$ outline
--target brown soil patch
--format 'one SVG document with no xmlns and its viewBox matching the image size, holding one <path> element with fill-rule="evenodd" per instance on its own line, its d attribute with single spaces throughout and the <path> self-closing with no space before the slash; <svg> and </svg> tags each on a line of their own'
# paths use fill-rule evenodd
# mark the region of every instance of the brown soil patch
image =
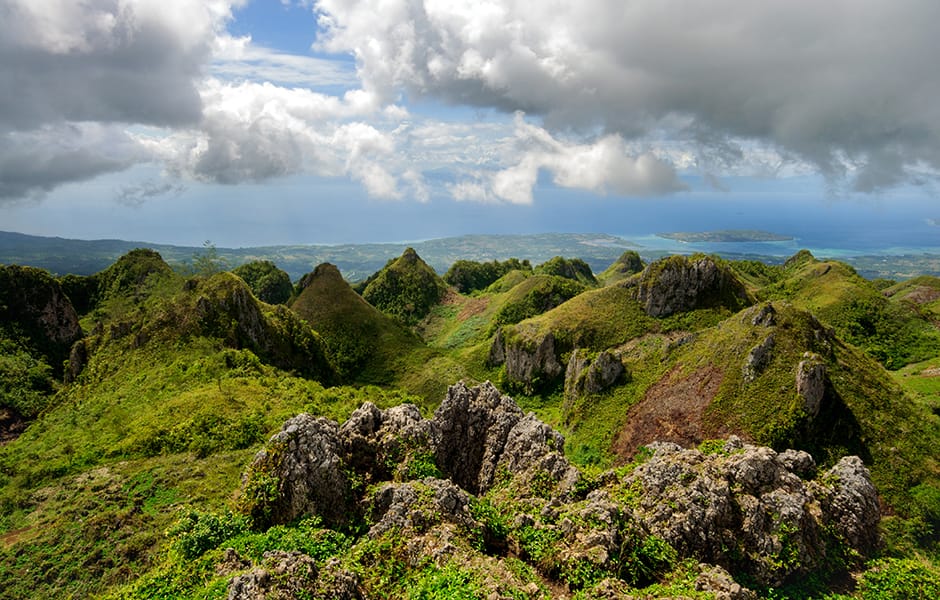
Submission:
<svg viewBox="0 0 940 600">
<path fill-rule="evenodd" d="M 639 447 L 655 441 L 669 441 L 688 447 L 696 445 L 705 439 L 713 438 L 730 432 L 703 422 L 704 412 L 716 395 L 724 374 L 716 367 L 704 367 L 684 377 L 677 366 L 649 389 L 641 401 L 629 409 L 624 426 L 614 439 L 612 450 L 619 462 L 629 462 Z"/>
<path fill-rule="evenodd" d="M 486 297 L 480 297 L 478 298 L 471 298 L 466 300 L 457 317 L 459 321 L 463 321 L 473 316 L 483 313 L 489 305 L 490 298 Z"/>
<path fill-rule="evenodd" d="M 917 375 L 924 377 L 940 377 L 940 367 L 932 367 L 922 371 Z"/>
<path fill-rule="evenodd" d="M 904 299 L 919 305 L 930 303 L 940 298 L 940 290 L 935 289 L 927 286 L 916 286 Z"/>
<path fill-rule="evenodd" d="M 28 527 L 10 531 L 0 535 L 0 544 L 7 549 L 22 539 L 26 533 L 32 530 L 32 527 Z"/>
</svg>

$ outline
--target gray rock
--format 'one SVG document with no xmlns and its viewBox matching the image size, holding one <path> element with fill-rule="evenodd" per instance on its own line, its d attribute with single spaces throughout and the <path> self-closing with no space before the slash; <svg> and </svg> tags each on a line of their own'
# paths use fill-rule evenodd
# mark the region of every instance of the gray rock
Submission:
<svg viewBox="0 0 940 600">
<path fill-rule="evenodd" d="M 303 413 L 287 421 L 282 428 L 256 456 L 244 478 L 242 495 L 271 479 L 278 481 L 276 496 L 268 498 L 261 498 L 256 505 L 251 498 L 247 498 L 248 509 L 255 517 L 273 524 L 290 522 L 301 515 L 319 514 L 328 524 L 344 523 L 351 513 L 351 486 L 344 472 L 344 463 L 340 456 L 342 451 L 338 437 L 339 427 L 335 422 Z"/>
<path fill-rule="evenodd" d="M 287 600 L 310 594 L 314 591 L 317 577 L 317 569 L 313 558 L 298 552 L 288 552 L 277 550 L 264 553 L 261 567 L 255 569 L 248 573 L 234 577 L 229 583 L 227 600 Z"/>
<path fill-rule="evenodd" d="M 598 393 L 610 387 L 622 377 L 625 371 L 622 362 L 610 352 L 602 351 L 592 361 L 585 350 L 575 349 L 572 353 L 567 366 L 565 376 L 565 394 L 566 402 L 571 402 L 585 395 Z"/>
<path fill-rule="evenodd" d="M 534 391 L 536 387 L 536 382 L 543 382 L 553 381 L 563 374 L 565 368 L 560 362 L 556 353 L 554 334 L 549 332 L 536 341 L 528 341 L 518 337 L 504 342 L 504 352 L 507 378 L 511 381 L 523 384 L 528 391 Z"/>
<path fill-rule="evenodd" d="M 816 488 L 821 502 L 835 529 L 841 537 L 850 547 L 859 551 L 864 555 L 869 554 L 881 545 L 877 526 L 880 520 L 880 507 L 877 491 L 871 480 L 870 473 L 858 456 L 848 456 L 843 458 L 820 478 L 824 485 Z"/>
<path fill-rule="evenodd" d="M 510 432 L 524 415 L 522 411 L 510 397 L 504 396 L 489 382 L 470 389 L 462 382 L 450 387 L 444 400 L 436 411 L 431 424 L 432 442 L 438 466 L 445 473 L 460 487 L 472 493 L 485 492 L 493 484 L 500 459 Z"/>
<path fill-rule="evenodd" d="M 753 381 L 760 375 L 770 362 L 772 358 L 772 353 L 775 343 L 775 337 L 772 332 L 760 343 L 752 348 L 745 359 L 745 363 L 742 370 L 742 374 L 745 382 L 749 383 Z"/>
<path fill-rule="evenodd" d="M 824 400 L 827 380 L 827 373 L 826 366 L 817 355 L 807 354 L 805 359 L 798 364 L 796 378 L 796 384 L 797 392 L 803 400 L 804 409 L 811 418 L 818 415 Z"/>
<path fill-rule="evenodd" d="M 826 532 L 836 530 L 848 547 L 865 557 L 875 546 L 879 513 L 876 493 L 866 469 L 856 457 L 843 459 L 832 472 L 813 482 L 804 482 L 797 473 L 805 475 L 814 467 L 810 456 L 794 451 L 778 454 L 769 448 L 746 445 L 730 453 L 704 455 L 697 450 L 684 450 L 672 444 L 650 444 L 654 454 L 623 480 L 623 486 L 642 490 L 634 515 L 649 531 L 670 543 L 680 554 L 748 574 L 761 584 L 778 585 L 789 577 L 811 571 L 823 564 L 832 549 L 826 546 L 833 542 Z"/>
<path fill-rule="evenodd" d="M 776 311 L 772 304 L 768 303 L 763 305 L 751 319 L 751 324 L 755 326 L 772 327 L 776 325 Z"/>
<path fill-rule="evenodd" d="M 699 308 L 723 304 L 729 304 L 736 308 L 746 303 L 748 299 L 746 289 L 730 270 L 717 264 L 713 258 L 705 256 L 691 259 L 678 255 L 662 259 L 647 266 L 636 281 L 630 284 L 636 286 L 636 298 L 644 307 L 645 313 L 656 318 Z"/>
<path fill-rule="evenodd" d="M 714 594 L 715 600 L 756 600 L 758 594 L 738 584 L 726 570 L 719 566 L 701 563 L 699 567 L 700 573 L 695 582 L 695 590 Z"/>
<path fill-rule="evenodd" d="M 375 523 L 369 530 L 370 537 L 378 537 L 383 533 L 392 529 L 408 531 L 410 535 L 424 533 L 433 527 L 442 523 L 450 523 L 464 527 L 469 531 L 480 527 L 469 513 L 469 495 L 448 480 L 427 478 L 420 481 L 408 482 L 399 484 L 389 483 L 382 486 L 374 493 L 370 501 L 369 514 Z"/>
</svg>

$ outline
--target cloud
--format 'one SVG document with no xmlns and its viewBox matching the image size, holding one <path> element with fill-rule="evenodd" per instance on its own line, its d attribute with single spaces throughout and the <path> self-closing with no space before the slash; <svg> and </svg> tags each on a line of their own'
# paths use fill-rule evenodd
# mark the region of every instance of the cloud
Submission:
<svg viewBox="0 0 940 600">
<path fill-rule="evenodd" d="M 147 157 L 149 153 L 138 141 L 128 135 L 120 128 L 89 123 L 47 126 L 30 132 L 8 132 L 0 137 L 0 201 L 38 197 L 60 185 L 71 182 L 87 180 L 105 173 L 123 170 Z"/>
<path fill-rule="evenodd" d="M 837 0 L 808 8 L 792 0 L 698 2 L 693 0 L 586 0 L 579 2 L 380 0 L 318 0 L 323 50 L 354 53 L 364 88 L 390 100 L 402 93 L 541 116 L 549 131 L 601 129 L 631 139 L 662 134 L 696 145 L 704 162 L 737 164 L 735 145 L 758 143 L 809 164 L 834 181 L 849 179 L 856 190 L 872 191 L 914 180 L 925 165 L 935 178 L 940 165 L 940 76 L 932 58 L 940 53 L 940 39 L 933 30 L 940 19 L 940 5 L 932 0 L 897 2 Z M 504 177 L 505 192 L 516 199 L 531 176 L 531 168 L 520 168 Z"/>
<path fill-rule="evenodd" d="M 533 192 L 541 170 L 550 174 L 554 183 L 560 187 L 584 190 L 600 194 L 612 194 L 624 196 L 643 196 L 668 194 L 686 189 L 672 165 L 647 152 L 633 155 L 621 136 L 614 134 L 605 135 L 589 143 L 580 143 L 555 138 L 547 130 L 527 122 L 522 114 L 518 113 L 515 119 L 515 134 L 511 145 L 503 149 L 505 162 L 514 161 L 510 166 L 496 170 L 487 178 L 461 181 L 448 188 L 455 200 L 504 201 L 515 204 L 532 204 Z"/>
<path fill-rule="evenodd" d="M 198 88 L 214 42 L 230 16 L 231 7 L 243 0 L 8 0 L 0 4 L 0 199 L 35 197 L 66 183 L 86 180 L 105 173 L 123 170 L 136 163 L 151 160 L 145 146 L 124 130 L 131 125 L 175 127 L 196 125 L 202 118 L 202 101 Z"/>
<path fill-rule="evenodd" d="M 49 123 L 92 121 L 104 123 L 134 123 L 169 126 L 192 124 L 200 119 L 201 107 L 197 86 L 215 38 L 223 28 L 234 2 L 179 0 L 10 0 L 0 5 L 0 128 L 7 130 L 29 130 Z"/>
<path fill-rule="evenodd" d="M 218 78 L 239 81 L 263 81 L 293 87 L 319 88 L 337 86 L 349 88 L 358 86 L 358 80 L 354 68 L 349 62 L 283 53 L 251 43 L 251 37 L 234 38 L 229 36 L 220 36 L 216 41 L 211 68 L 212 75 Z"/>
<path fill-rule="evenodd" d="M 163 197 L 167 196 L 174 197 L 179 195 L 185 190 L 185 186 L 179 181 L 162 181 L 153 179 L 149 179 L 139 183 L 125 186 L 119 189 L 116 195 L 116 201 L 127 206 L 136 207 L 142 205 L 149 200 L 159 197 Z"/>
</svg>

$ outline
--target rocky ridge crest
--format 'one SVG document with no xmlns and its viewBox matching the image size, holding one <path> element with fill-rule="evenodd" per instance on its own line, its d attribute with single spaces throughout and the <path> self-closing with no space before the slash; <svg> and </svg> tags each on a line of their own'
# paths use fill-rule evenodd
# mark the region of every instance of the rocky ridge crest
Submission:
<svg viewBox="0 0 940 600">
<path fill-rule="evenodd" d="M 570 587 L 593 587 L 596 594 L 654 580 L 678 559 L 693 558 L 701 563 L 697 587 L 730 598 L 751 598 L 754 594 L 732 581 L 728 572 L 745 574 L 761 585 L 774 585 L 870 554 L 878 545 L 879 502 L 867 469 L 857 457 L 843 457 L 834 467 L 821 473 L 809 453 L 750 446 L 735 438 L 701 451 L 667 443 L 650 444 L 648 454 L 637 466 L 587 477 L 564 457 L 564 438 L 488 383 L 473 388 L 462 383 L 452 386 L 432 419 L 423 419 L 415 406 L 403 405 L 383 410 L 366 402 L 342 425 L 306 414 L 290 419 L 257 456 L 244 476 L 240 508 L 262 524 L 287 523 L 302 516 L 317 515 L 332 526 L 364 522 L 371 540 L 398 533 L 404 539 L 400 554 L 416 565 L 461 560 L 487 561 L 498 572 L 505 556 L 515 556 L 534 566 L 545 580 L 564 582 Z M 231 581 L 230 598 L 253 598 L 235 592 L 273 580 L 262 575 L 285 557 L 272 557 L 271 562 Z M 293 558 L 302 568 L 311 593 L 317 589 L 315 573 Z M 360 592 L 352 576 L 348 598 Z M 549 546 L 535 546 L 533 540 L 552 540 Z M 494 582 L 494 597 L 503 597 Z"/>
</svg>

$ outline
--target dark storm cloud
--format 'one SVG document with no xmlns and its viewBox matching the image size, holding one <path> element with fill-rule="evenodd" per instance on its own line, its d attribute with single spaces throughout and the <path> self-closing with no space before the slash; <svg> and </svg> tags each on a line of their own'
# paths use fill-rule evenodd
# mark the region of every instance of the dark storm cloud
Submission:
<svg viewBox="0 0 940 600">
<path fill-rule="evenodd" d="M 826 2 L 791 0 L 744 1 L 740 0 L 587 0 L 579 2 L 427 2 L 419 0 L 321 0 L 317 6 L 330 33 L 326 48 L 355 52 L 365 85 L 393 97 L 402 89 L 413 95 L 429 95 L 450 101 L 541 114 L 550 128 L 589 128 L 598 126 L 633 138 L 666 129 L 701 145 L 704 157 L 713 152 L 720 163 L 734 157 L 728 146 L 709 142 L 730 137 L 764 143 L 809 162 L 834 181 L 848 178 L 856 189 L 870 191 L 914 180 L 916 172 L 940 170 L 940 71 L 935 64 L 940 48 L 935 24 L 940 23 L 940 4 L 932 0 L 833 0 Z"/>
</svg>

